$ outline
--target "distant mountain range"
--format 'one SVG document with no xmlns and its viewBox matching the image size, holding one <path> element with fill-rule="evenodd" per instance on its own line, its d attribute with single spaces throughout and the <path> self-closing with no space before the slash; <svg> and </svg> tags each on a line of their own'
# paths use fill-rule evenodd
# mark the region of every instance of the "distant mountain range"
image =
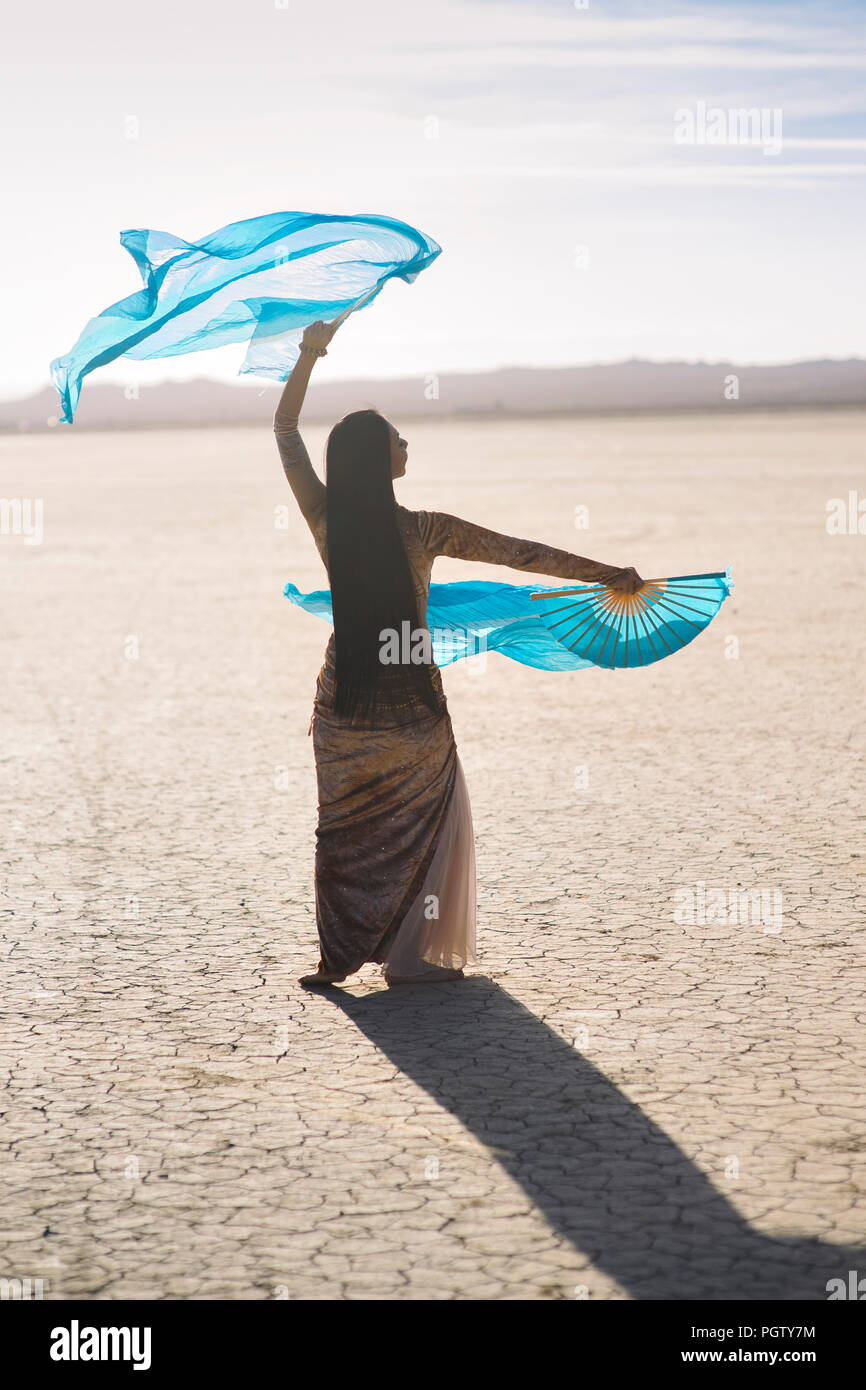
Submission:
<svg viewBox="0 0 866 1390">
<path fill-rule="evenodd" d="M 740 408 L 866 406 L 866 360 L 850 359 L 758 366 L 629 360 L 618 364 L 551 368 L 514 367 L 475 373 L 450 373 L 385 380 L 352 380 L 311 385 L 304 414 L 307 419 L 333 420 L 350 410 L 372 405 L 399 420 L 411 417 L 452 417 L 730 409 L 734 400 Z M 123 429 L 267 424 L 273 413 L 281 388 L 277 384 L 235 385 L 204 378 L 186 382 L 166 382 L 141 388 L 138 398 L 125 387 L 85 382 L 76 418 L 75 429 Z M 59 397 L 49 386 L 29 397 L 0 403 L 0 431 L 50 430 L 56 424 Z"/>
</svg>

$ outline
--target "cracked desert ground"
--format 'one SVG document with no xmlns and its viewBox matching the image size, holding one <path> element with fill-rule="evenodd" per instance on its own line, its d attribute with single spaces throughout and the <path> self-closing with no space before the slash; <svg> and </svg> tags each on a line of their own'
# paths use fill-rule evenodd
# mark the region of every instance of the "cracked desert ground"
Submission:
<svg viewBox="0 0 866 1390">
<path fill-rule="evenodd" d="M 269 429 L 24 434 L 0 439 L 4 498 L 43 498 L 43 542 L 0 535 L 4 580 L 3 785 L 2 1278 L 42 1278 L 47 1299 L 825 1299 L 827 1280 L 866 1270 L 863 803 L 866 535 L 827 533 L 827 502 L 865 488 L 862 411 L 752 413 L 732 403 L 728 414 L 397 423 L 410 442 L 409 472 L 398 498 L 658 576 L 732 567 L 735 589 L 710 627 L 687 649 L 644 671 L 543 674 L 491 654 L 484 670 L 450 667 L 443 676 L 473 806 L 478 858 L 478 960 L 461 983 L 387 990 L 371 965 L 339 991 L 309 995 L 296 982 L 317 960 L 312 874 L 316 795 L 308 719 L 327 628 L 282 598 L 283 583 L 324 588 L 325 575 L 302 521 L 293 511 Z M 732 922 L 676 920 L 677 894 L 696 887 L 779 894 L 780 917 Z M 533 577 L 438 559 L 433 582 L 476 576 L 530 584 Z M 304 430 L 314 462 L 321 460 L 325 426 Z"/>
</svg>

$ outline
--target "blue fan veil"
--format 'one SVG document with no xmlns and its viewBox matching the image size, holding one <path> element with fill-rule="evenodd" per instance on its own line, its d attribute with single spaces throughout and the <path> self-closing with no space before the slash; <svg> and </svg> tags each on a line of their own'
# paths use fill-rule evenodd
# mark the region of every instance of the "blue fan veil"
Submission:
<svg viewBox="0 0 866 1390">
<path fill-rule="evenodd" d="M 546 671 L 579 670 L 594 666 L 619 667 L 630 663 L 609 658 L 611 642 L 604 643 L 597 637 L 579 642 L 580 651 L 569 644 L 573 630 L 587 625 L 580 606 L 588 601 L 596 605 L 595 592 L 602 586 L 575 586 L 566 591 L 573 596 L 579 615 L 569 620 L 569 632 L 557 636 L 558 616 L 563 607 L 563 587 L 510 585 L 489 581 L 472 581 L 430 585 L 427 609 L 427 624 L 432 636 L 433 660 L 441 667 L 485 651 L 496 651 L 522 664 Z M 641 660 L 633 659 L 631 665 L 644 665 L 670 654 L 693 639 L 711 620 L 733 587 L 729 571 L 699 577 L 701 597 L 694 599 L 695 577 L 684 579 L 686 597 L 658 600 L 660 636 L 642 646 L 632 637 L 633 652 L 641 652 Z M 328 589 L 302 594 L 294 584 L 286 583 L 283 594 L 303 610 L 332 624 L 331 596 Z M 647 581 L 646 590 L 654 601 L 655 586 L 666 584 L 665 594 L 673 594 L 679 581 Z M 543 608 L 553 609 L 554 615 L 551 619 Z M 622 651 L 621 635 L 615 649 Z M 611 627 L 618 621 L 615 615 L 610 620 Z M 619 617 L 620 634 L 624 625 Z"/>
</svg>

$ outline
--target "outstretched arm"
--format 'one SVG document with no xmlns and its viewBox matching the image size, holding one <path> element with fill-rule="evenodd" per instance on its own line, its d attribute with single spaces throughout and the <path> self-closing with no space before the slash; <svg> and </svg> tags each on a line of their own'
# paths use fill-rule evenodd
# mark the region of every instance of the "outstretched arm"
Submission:
<svg viewBox="0 0 866 1390">
<path fill-rule="evenodd" d="M 319 355 L 323 355 L 336 327 L 319 321 L 304 330 L 300 354 L 293 370 L 286 382 L 274 419 L 274 431 L 284 471 L 303 515 L 313 530 L 321 520 L 325 512 L 326 487 L 314 470 L 298 429 L 299 417 L 313 367 Z"/>
<path fill-rule="evenodd" d="M 444 513 L 419 513 L 419 529 L 423 542 L 431 554 L 506 566 L 516 569 L 578 581 L 604 583 L 615 589 L 633 593 L 643 582 L 637 571 L 629 567 L 622 568 L 595 561 L 540 543 L 508 536 Z"/>
</svg>

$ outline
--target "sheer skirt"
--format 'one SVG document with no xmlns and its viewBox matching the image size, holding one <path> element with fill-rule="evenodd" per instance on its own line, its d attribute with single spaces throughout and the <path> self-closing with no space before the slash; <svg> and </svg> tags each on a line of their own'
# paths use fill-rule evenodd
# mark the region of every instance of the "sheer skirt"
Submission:
<svg viewBox="0 0 866 1390">
<path fill-rule="evenodd" d="M 459 969 L 475 960 L 476 872 L 473 828 L 469 798 L 462 767 L 456 757 L 456 773 L 451 800 L 433 857 L 420 892 L 407 913 L 388 953 L 384 968 L 385 977 L 433 975 L 438 968 Z"/>
</svg>

